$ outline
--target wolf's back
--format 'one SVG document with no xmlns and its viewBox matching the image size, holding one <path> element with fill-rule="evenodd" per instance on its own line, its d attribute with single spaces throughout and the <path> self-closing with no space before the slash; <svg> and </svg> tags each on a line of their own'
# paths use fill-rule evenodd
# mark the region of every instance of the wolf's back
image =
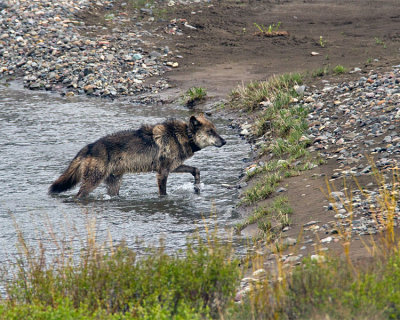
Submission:
<svg viewBox="0 0 400 320">
<path fill-rule="evenodd" d="M 69 166 L 65 171 L 49 188 L 49 194 L 54 194 L 63 192 L 68 190 L 74 187 L 81 179 L 81 172 L 80 167 L 82 158 L 78 156 L 72 160 Z"/>
</svg>

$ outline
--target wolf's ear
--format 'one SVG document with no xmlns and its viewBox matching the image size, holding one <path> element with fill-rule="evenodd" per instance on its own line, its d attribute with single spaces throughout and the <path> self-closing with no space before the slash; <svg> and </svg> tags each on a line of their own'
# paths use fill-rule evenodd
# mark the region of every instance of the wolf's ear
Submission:
<svg viewBox="0 0 400 320">
<path fill-rule="evenodd" d="M 193 128 L 198 128 L 201 124 L 197 119 L 195 116 L 191 116 L 190 119 L 190 123 Z"/>
</svg>

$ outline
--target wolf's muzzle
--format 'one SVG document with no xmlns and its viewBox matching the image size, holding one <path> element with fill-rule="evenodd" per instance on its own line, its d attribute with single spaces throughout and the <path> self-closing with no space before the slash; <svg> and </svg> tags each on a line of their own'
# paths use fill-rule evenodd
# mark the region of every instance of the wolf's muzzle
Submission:
<svg viewBox="0 0 400 320">
<path fill-rule="evenodd" d="M 217 146 L 216 144 L 217 147 L 221 147 L 225 145 L 226 144 L 226 140 L 222 138 L 221 138 L 220 142 Z"/>
</svg>

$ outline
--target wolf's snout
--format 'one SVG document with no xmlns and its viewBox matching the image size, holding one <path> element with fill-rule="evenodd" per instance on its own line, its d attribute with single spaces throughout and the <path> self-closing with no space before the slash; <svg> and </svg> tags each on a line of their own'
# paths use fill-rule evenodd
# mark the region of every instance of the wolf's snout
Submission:
<svg viewBox="0 0 400 320">
<path fill-rule="evenodd" d="M 218 147 L 221 147 L 225 145 L 226 144 L 226 140 L 222 138 L 221 137 L 220 145 L 219 143 Z"/>
</svg>

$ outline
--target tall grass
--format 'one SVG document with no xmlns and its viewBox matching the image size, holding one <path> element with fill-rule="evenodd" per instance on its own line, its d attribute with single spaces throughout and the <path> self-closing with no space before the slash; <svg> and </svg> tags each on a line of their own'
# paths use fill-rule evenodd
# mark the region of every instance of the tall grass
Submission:
<svg viewBox="0 0 400 320">
<path fill-rule="evenodd" d="M 282 103 L 289 102 L 289 94 L 298 96 L 293 87 L 302 83 L 302 79 L 301 74 L 295 73 L 293 74 L 286 74 L 273 77 L 267 81 L 254 81 L 245 86 L 245 85 L 240 86 L 231 92 L 231 106 L 248 111 L 254 111 L 260 108 L 260 103 L 266 101 L 276 101 Z"/>
<path fill-rule="evenodd" d="M 373 165 L 373 174 L 379 186 L 379 195 L 373 200 L 356 180 L 356 184 L 363 193 L 366 201 L 370 202 L 370 209 L 380 233 L 364 241 L 365 247 L 370 255 L 360 262 L 353 259 L 350 244 L 353 236 L 351 231 L 353 212 L 350 184 L 344 183 L 344 198 L 339 200 L 350 214 L 346 222 L 350 226 L 349 230 L 339 228 L 338 238 L 342 246 L 344 259 L 340 257 L 340 253 L 329 253 L 321 250 L 316 245 L 316 256 L 305 258 L 299 266 L 284 265 L 279 252 L 276 252 L 276 271 L 267 273 L 264 279 L 255 283 L 246 299 L 236 310 L 232 319 L 392 319 L 400 319 L 400 240 L 395 229 L 399 198 L 399 172 L 395 168 L 389 183 L 383 173 L 378 171 Z M 252 258 L 256 269 L 263 266 L 263 259 L 259 255 Z M 327 197 L 335 190 L 335 186 L 327 183 Z"/>
<path fill-rule="evenodd" d="M 20 246 L 25 249 L 17 261 L 17 271 L 8 277 L 13 277 L 6 287 L 7 299 L 2 300 L 0 311 L 0 318 L 17 318 L 23 315 L 37 314 L 33 319 L 79 318 L 92 319 L 203 319 L 220 316 L 232 301 L 240 274 L 239 261 L 234 255 L 231 245 L 221 243 L 214 231 L 204 240 L 198 235 L 188 240 L 186 249 L 174 255 L 167 255 L 162 247 L 149 249 L 145 256 L 140 257 L 123 243 L 115 247 L 96 244 L 94 233 L 89 234 L 86 244 L 79 259 L 73 259 L 68 252 L 62 253 L 63 259 L 47 260 L 45 248 L 41 247 L 36 251 L 32 248 L 20 237 Z"/>
</svg>

